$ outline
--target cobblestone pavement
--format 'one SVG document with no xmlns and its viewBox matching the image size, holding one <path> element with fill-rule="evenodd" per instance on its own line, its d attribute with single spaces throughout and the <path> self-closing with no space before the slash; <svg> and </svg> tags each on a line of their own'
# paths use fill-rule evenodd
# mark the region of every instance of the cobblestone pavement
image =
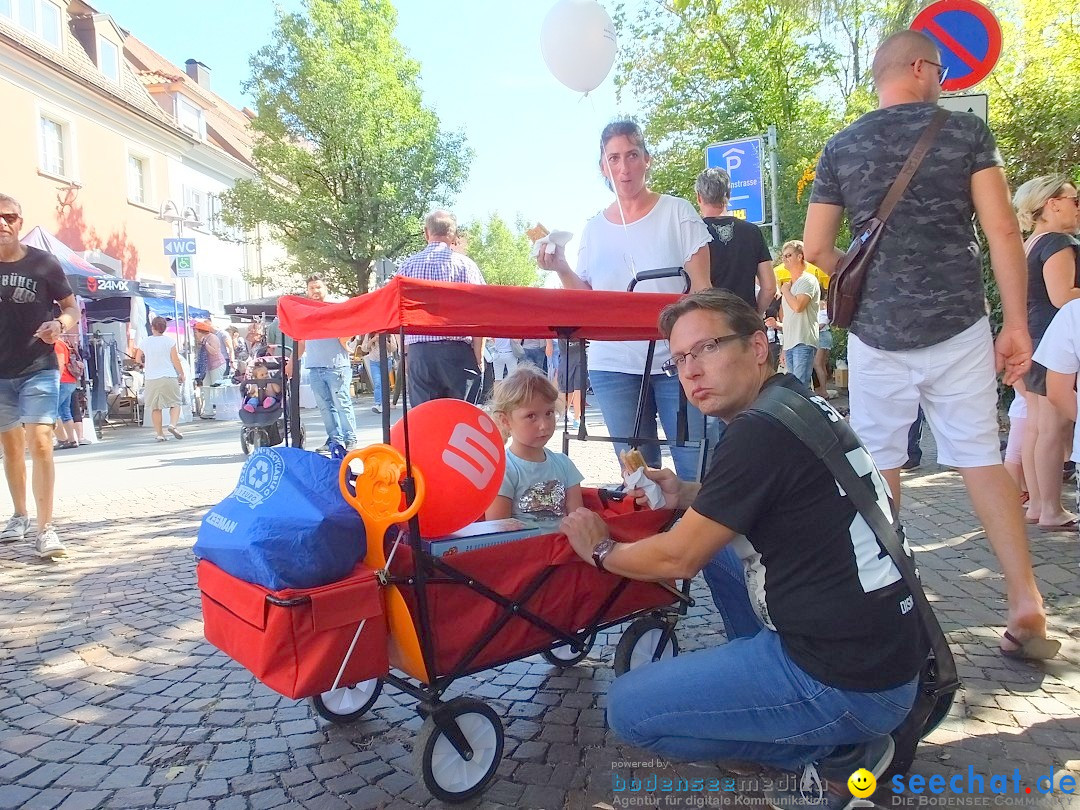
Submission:
<svg viewBox="0 0 1080 810">
<path fill-rule="evenodd" d="M 306 704 L 277 696 L 203 640 L 191 547 L 201 514 L 231 489 L 240 467 L 237 425 L 206 423 L 191 427 L 185 440 L 155 446 L 144 429 L 112 430 L 106 442 L 58 456 L 59 523 L 70 553 L 59 563 L 37 561 L 27 543 L 0 546 L 0 808 L 274 808 L 440 808 L 416 777 L 410 749 L 421 724 L 412 700 L 387 687 L 370 715 L 352 726 L 329 726 Z M 1065 643 L 1062 658 L 1039 668 L 1005 659 L 995 652 L 1005 606 L 1001 576 L 954 473 L 929 463 L 907 478 L 906 522 L 927 586 L 955 650 L 964 686 L 951 715 L 921 748 L 913 774 L 1011 773 L 1018 767 L 1025 787 L 1052 773 L 1080 775 L 1080 702 L 1077 534 L 1032 532 L 1032 547 L 1055 635 Z M 584 808 L 599 806 L 702 807 L 734 802 L 734 795 L 707 791 L 674 795 L 615 793 L 613 777 L 718 776 L 712 766 L 668 765 L 617 741 L 605 728 L 604 708 L 617 632 L 604 633 L 584 663 L 561 672 L 536 657 L 460 680 L 453 691 L 490 702 L 504 720 L 507 740 L 504 760 L 488 792 L 465 807 Z M 698 604 L 679 627 L 684 652 L 723 641 L 706 590 L 697 585 Z M 593 444 L 571 450 L 590 483 L 611 481 L 615 468 L 609 447 Z M 1061 793 L 1037 801 L 1048 808 L 1080 805 Z M 376 440 L 374 416 L 361 413 L 365 439 Z M 315 441 L 317 416 L 304 414 Z M 4 494 L 0 511 L 11 508 Z"/>
</svg>

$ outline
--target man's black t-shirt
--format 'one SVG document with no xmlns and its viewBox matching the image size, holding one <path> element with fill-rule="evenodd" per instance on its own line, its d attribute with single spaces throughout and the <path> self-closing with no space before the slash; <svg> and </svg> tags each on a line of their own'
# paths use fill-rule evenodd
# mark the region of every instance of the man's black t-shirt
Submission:
<svg viewBox="0 0 1080 810">
<path fill-rule="evenodd" d="M 759 263 L 772 260 L 763 235 L 757 226 L 733 216 L 703 218 L 713 238 L 709 244 L 710 256 L 710 276 L 713 287 L 730 291 L 756 309 L 755 283 Z"/>
<path fill-rule="evenodd" d="M 0 379 L 12 379 L 51 369 L 58 369 L 58 363 L 53 346 L 33 336 L 40 325 L 54 316 L 56 310 L 55 303 L 71 295 L 72 290 L 57 259 L 47 252 L 27 246 L 27 254 L 20 260 L 13 262 L 0 262 Z"/>
<path fill-rule="evenodd" d="M 904 684 L 916 675 L 926 655 L 918 613 L 897 568 L 824 464 L 791 432 L 765 415 L 744 412 L 731 421 L 716 449 L 714 462 L 692 507 L 696 512 L 740 533 L 732 546 L 743 561 L 751 603 L 766 626 L 777 631 L 787 653 L 798 666 L 824 684 L 855 691 L 878 691 Z M 862 446 L 844 447 L 850 461 L 889 515 L 886 484 Z M 781 384 L 809 398 L 811 393 L 791 375 L 776 375 L 766 385 Z"/>
</svg>

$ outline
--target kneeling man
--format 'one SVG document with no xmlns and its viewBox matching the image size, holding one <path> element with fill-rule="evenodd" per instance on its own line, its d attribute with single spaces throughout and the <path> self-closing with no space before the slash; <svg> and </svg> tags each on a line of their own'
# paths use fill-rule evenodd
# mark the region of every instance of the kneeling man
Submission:
<svg viewBox="0 0 1080 810">
<path fill-rule="evenodd" d="M 679 376 L 690 403 L 728 424 L 703 483 L 682 482 L 669 470 L 648 472 L 661 485 L 668 505 L 687 511 L 670 531 L 630 544 L 611 544 L 601 518 L 581 508 L 564 520 L 563 528 L 578 555 L 610 572 L 638 580 L 689 578 L 703 570 L 731 642 L 646 665 L 615 680 L 610 691 L 607 713 L 610 728 L 630 743 L 672 759 L 750 762 L 801 773 L 800 789 L 768 795 L 775 807 L 803 806 L 808 799 L 836 809 L 851 802 L 845 783 L 852 772 L 863 767 L 880 776 L 889 766 L 894 750 L 889 733 L 901 724 L 915 700 L 918 673 L 927 651 L 916 610 L 898 569 L 828 470 L 795 435 L 769 417 L 748 410 L 764 388 L 781 384 L 808 398 L 812 394 L 792 376 L 776 374 L 762 318 L 746 303 L 727 292 L 711 289 L 684 298 L 663 310 L 659 327 L 670 343 L 672 358 L 665 371 Z M 888 488 L 866 452 L 858 444 L 843 449 L 870 489 L 884 504 Z"/>
</svg>

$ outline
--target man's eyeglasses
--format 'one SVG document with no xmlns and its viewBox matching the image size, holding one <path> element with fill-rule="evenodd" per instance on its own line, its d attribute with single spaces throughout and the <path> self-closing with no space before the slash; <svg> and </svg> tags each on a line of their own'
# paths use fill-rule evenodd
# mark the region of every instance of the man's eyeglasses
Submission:
<svg viewBox="0 0 1080 810">
<path fill-rule="evenodd" d="M 1057 199 L 1071 201 L 1076 208 L 1080 208 L 1080 196 L 1076 195 L 1071 196 L 1058 196 L 1050 198 L 1052 199 Z"/>
<path fill-rule="evenodd" d="M 949 69 L 941 64 L 927 59 L 921 59 L 921 61 L 934 66 L 938 69 L 939 75 L 939 84 L 943 85 L 948 77 Z M 916 66 L 920 60 L 917 60 L 911 63 L 912 67 Z"/>
<path fill-rule="evenodd" d="M 746 335 L 736 333 L 706 340 L 699 343 L 688 352 L 673 355 L 671 359 L 662 364 L 661 369 L 668 377 L 676 377 L 681 369 L 685 364 L 688 357 L 698 358 L 717 352 L 723 343 L 737 339 L 746 337 Z"/>
<path fill-rule="evenodd" d="M 21 220 L 21 215 L 14 213 L 0 213 L 0 218 L 4 221 L 9 225 L 14 226 L 17 222 Z"/>
</svg>

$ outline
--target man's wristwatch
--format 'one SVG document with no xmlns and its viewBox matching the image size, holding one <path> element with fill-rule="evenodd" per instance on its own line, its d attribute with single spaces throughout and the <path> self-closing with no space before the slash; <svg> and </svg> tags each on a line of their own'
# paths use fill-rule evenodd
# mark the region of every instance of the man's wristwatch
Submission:
<svg viewBox="0 0 1080 810">
<path fill-rule="evenodd" d="M 593 549 L 592 554 L 592 559 L 596 568 L 602 571 L 606 571 L 603 563 L 608 554 L 615 548 L 616 544 L 610 537 L 602 539 Z"/>
</svg>

